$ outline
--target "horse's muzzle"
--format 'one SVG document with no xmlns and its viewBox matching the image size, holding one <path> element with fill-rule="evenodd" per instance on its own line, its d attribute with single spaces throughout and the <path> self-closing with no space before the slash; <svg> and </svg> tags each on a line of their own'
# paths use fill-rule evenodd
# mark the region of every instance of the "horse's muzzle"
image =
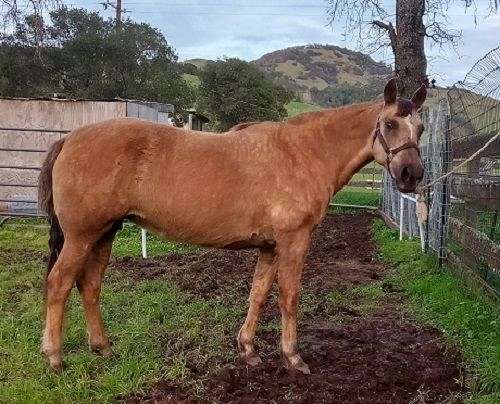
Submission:
<svg viewBox="0 0 500 404">
<path fill-rule="evenodd" d="M 398 190 L 403 193 L 411 193 L 415 192 L 417 186 L 421 181 L 423 179 L 424 171 L 422 164 L 413 164 L 411 165 L 403 165 L 398 172 L 395 177 Z"/>
</svg>

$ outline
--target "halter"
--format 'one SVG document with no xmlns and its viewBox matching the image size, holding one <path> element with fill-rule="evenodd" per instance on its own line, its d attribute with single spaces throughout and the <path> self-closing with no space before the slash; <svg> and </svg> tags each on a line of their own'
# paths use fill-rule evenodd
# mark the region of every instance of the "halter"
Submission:
<svg viewBox="0 0 500 404">
<path fill-rule="evenodd" d="M 380 117 L 377 121 L 376 129 L 375 129 L 373 137 L 373 144 L 377 138 L 380 143 L 386 154 L 387 169 L 392 179 L 394 179 L 390 168 L 390 164 L 396 154 L 404 150 L 412 148 L 416 150 L 420 157 L 420 150 L 416 142 L 410 141 L 405 142 L 404 144 L 398 147 L 391 149 L 388 145 L 380 129 Z"/>
</svg>

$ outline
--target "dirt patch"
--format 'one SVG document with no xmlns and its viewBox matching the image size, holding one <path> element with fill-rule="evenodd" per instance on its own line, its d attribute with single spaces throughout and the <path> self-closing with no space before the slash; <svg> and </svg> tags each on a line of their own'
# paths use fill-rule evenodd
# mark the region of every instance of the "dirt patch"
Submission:
<svg viewBox="0 0 500 404">
<path fill-rule="evenodd" d="M 5 263 L 11 265 L 17 264 L 21 264 L 36 261 L 47 263 L 48 261 L 48 253 L 44 252 L 28 250 L 20 249 L 8 249 L 4 250 L 0 250 L 0 263 Z"/>
<path fill-rule="evenodd" d="M 443 402 L 459 389 L 456 380 L 460 378 L 460 371 L 456 364 L 459 358 L 455 354 L 447 353 L 439 342 L 439 335 L 435 330 L 418 327 L 395 316 L 391 312 L 382 312 L 368 319 L 357 319 L 346 325 L 334 327 L 310 327 L 301 330 L 303 358 L 310 364 L 312 375 L 290 374 L 283 368 L 280 358 L 275 354 L 267 357 L 263 364 L 256 368 L 249 368 L 243 364 L 229 365 L 206 382 L 202 398 L 195 398 L 193 390 L 166 381 L 159 383 L 151 393 L 127 398 L 126 403 L 189 402 L 260 402 L 295 402 L 299 403 L 320 402 L 378 403 Z M 270 346 L 276 343 L 277 335 L 265 332 L 264 339 Z"/>
<path fill-rule="evenodd" d="M 212 398 L 221 402 L 239 402 L 249 398 L 255 402 L 376 402 L 381 403 L 398 402 L 440 402 L 458 388 L 454 380 L 460 376 L 454 356 L 444 356 L 442 347 L 436 343 L 438 336 L 434 330 L 422 329 L 408 322 L 404 322 L 392 313 L 383 311 L 369 318 L 356 319 L 342 326 L 307 327 L 301 330 L 302 337 L 301 344 L 304 359 L 309 363 L 312 372 L 311 376 L 291 375 L 283 369 L 279 356 L 270 357 L 261 368 L 249 369 L 243 365 L 229 367 L 207 383 Z M 276 336 L 266 335 L 265 339 L 270 345 L 276 342 Z"/>
<path fill-rule="evenodd" d="M 365 284 L 382 278 L 384 267 L 375 260 L 375 249 L 370 240 L 371 224 L 375 216 L 368 214 L 358 215 L 349 215 L 327 216 L 322 224 L 315 232 L 303 277 L 303 285 L 305 289 L 316 292 L 345 288 L 354 285 Z M 250 291 L 252 277 L 257 258 L 257 252 L 253 250 L 230 251 L 210 249 L 196 253 L 174 254 L 152 259 L 126 258 L 113 260 L 111 268 L 121 271 L 136 279 L 153 279 L 159 277 L 170 278 L 185 291 L 203 298 L 211 298 L 225 296 L 229 293 L 239 295 Z"/>
<path fill-rule="evenodd" d="M 213 370 L 192 372 L 188 380 L 182 383 L 162 381 L 147 393 L 119 398 L 126 403 L 213 402 L 370 402 L 377 403 L 442 402 L 463 388 L 457 381 L 461 379 L 460 359 L 456 352 L 442 345 L 438 330 L 420 326 L 409 319 L 399 310 L 402 294 L 388 282 L 383 280 L 386 270 L 376 259 L 376 250 L 371 238 L 371 227 L 374 216 L 369 214 L 328 216 L 315 233 L 303 281 L 303 290 L 317 299 L 314 315 L 302 316 L 299 327 L 301 353 L 310 366 L 312 374 L 306 377 L 287 373 L 277 352 L 278 332 L 259 331 L 259 351 L 264 363 L 255 369 L 238 362 L 219 364 Z M 119 260 L 114 263 L 115 269 L 122 270 L 136 278 L 164 276 L 172 279 L 186 291 L 200 297 L 234 296 L 242 300 L 247 299 L 256 255 L 250 252 L 204 251 L 198 254 L 174 255 L 155 260 Z M 350 307 L 337 307 L 340 311 L 334 319 L 328 310 L 334 304 L 324 299 L 329 293 L 348 290 L 360 285 L 374 284 L 379 285 L 385 295 L 376 301 L 380 305 L 365 316 Z M 278 317 L 277 309 L 268 307 L 263 323 Z"/>
</svg>

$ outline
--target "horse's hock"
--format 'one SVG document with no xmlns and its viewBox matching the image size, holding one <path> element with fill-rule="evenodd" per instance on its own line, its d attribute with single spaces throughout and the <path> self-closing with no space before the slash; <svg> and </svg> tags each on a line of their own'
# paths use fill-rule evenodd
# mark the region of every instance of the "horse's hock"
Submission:
<svg viewBox="0 0 500 404">
<path fill-rule="evenodd" d="M 38 174 L 46 152 L 51 144 L 65 136 L 68 132 L 84 125 L 118 117 L 134 117 L 156 122 L 167 122 L 169 114 L 173 112 L 173 105 L 123 100 L 100 101 L 57 99 L 30 99 L 0 98 L 0 214 L 5 213 L 12 215 L 37 215 L 37 186 Z"/>
</svg>

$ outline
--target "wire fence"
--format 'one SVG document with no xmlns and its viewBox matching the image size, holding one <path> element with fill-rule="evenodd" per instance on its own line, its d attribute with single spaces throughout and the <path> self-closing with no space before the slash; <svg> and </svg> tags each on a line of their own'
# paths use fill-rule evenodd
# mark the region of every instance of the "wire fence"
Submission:
<svg viewBox="0 0 500 404">
<path fill-rule="evenodd" d="M 500 221 L 497 214 L 500 209 L 500 139 L 497 139 L 479 155 L 450 178 L 449 185 L 450 202 L 449 213 L 448 256 L 450 260 L 472 269 L 483 279 L 495 289 L 500 292 Z M 455 84 L 448 92 L 448 100 L 450 108 L 450 121 L 449 140 L 451 147 L 450 164 L 454 168 L 477 150 L 500 131 L 500 47 L 490 52 L 477 62 L 463 80 Z"/>
<path fill-rule="evenodd" d="M 427 197 L 429 213 L 424 232 L 419 232 L 414 201 L 404 201 L 390 179 L 384 176 L 381 210 L 387 218 L 400 225 L 404 233 L 410 236 L 422 236 L 425 248 L 436 253 L 441 266 L 444 260 L 475 278 L 496 294 L 500 294 L 500 220 L 497 215 L 500 208 L 500 139 L 496 139 L 480 154 L 452 175 L 434 184 L 428 191 Z M 428 183 L 455 168 L 483 146 L 500 131 L 500 48 L 496 48 L 477 62 L 463 80 L 458 82 L 447 91 L 434 90 L 434 96 L 423 117 L 426 129 L 421 148 L 425 171 L 424 183 Z M 400 203 L 406 203 L 402 209 Z"/>
<path fill-rule="evenodd" d="M 406 197 L 399 192 L 394 182 L 385 172 L 382 184 L 381 211 L 394 225 L 399 227 L 402 234 L 411 237 L 421 237 L 424 242 L 424 248 L 430 248 L 435 251 L 441 259 L 445 257 L 445 245 L 447 203 L 446 192 L 443 182 L 438 182 L 428 194 L 428 205 L 429 213 L 426 227 L 422 230 L 417 218 L 415 196 Z M 427 183 L 436 179 L 446 172 L 449 166 L 446 150 L 450 147 L 443 139 L 443 135 L 447 130 L 448 122 L 448 106 L 446 100 L 440 98 L 440 93 L 436 92 L 437 99 L 430 108 L 425 109 L 422 118 L 426 130 L 421 140 L 421 154 L 425 169 L 425 176 L 423 182 Z"/>
</svg>

